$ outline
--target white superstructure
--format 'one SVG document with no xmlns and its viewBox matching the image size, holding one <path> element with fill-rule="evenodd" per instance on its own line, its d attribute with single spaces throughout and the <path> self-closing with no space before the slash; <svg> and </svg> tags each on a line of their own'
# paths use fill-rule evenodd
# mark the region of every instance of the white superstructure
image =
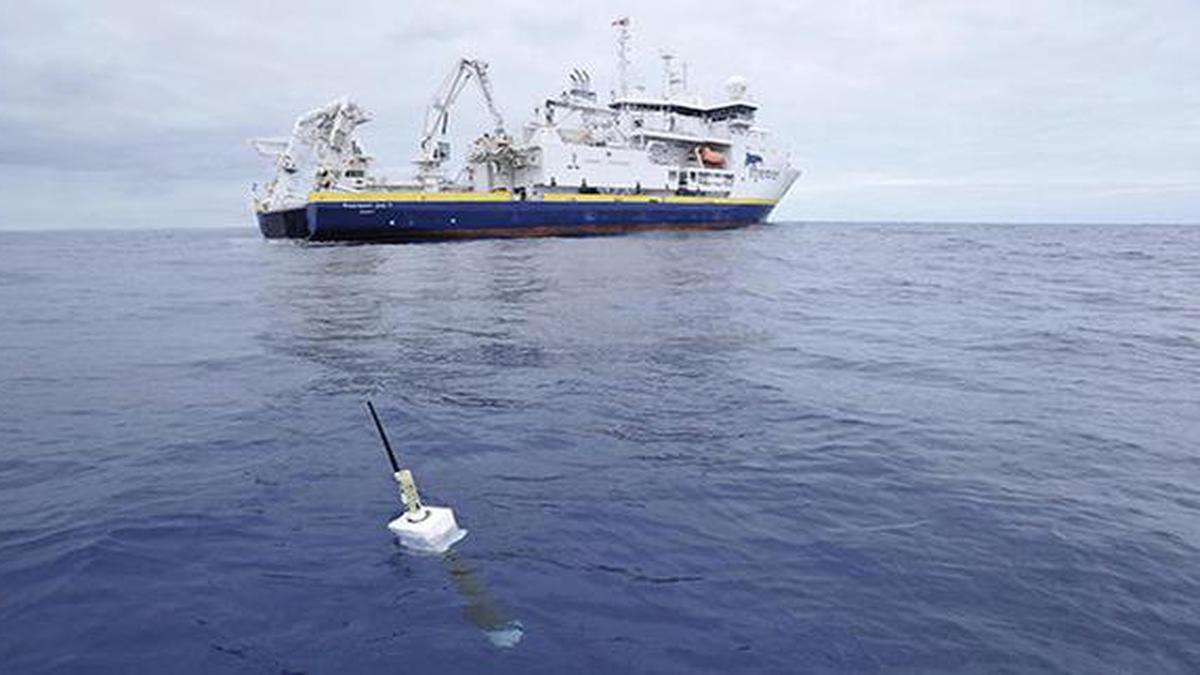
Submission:
<svg viewBox="0 0 1200 675">
<path fill-rule="evenodd" d="M 414 180 L 396 183 L 372 174 L 370 160 L 353 136 L 355 128 L 370 116 L 352 101 L 338 100 L 298 119 L 290 141 L 256 141 L 257 148 L 276 159 L 276 176 L 256 198 L 258 209 L 268 211 L 302 206 L 309 191 L 511 192 L 517 200 L 533 200 L 560 194 L 684 196 L 779 201 L 799 174 L 756 119 L 757 109 L 744 78 L 732 77 L 725 83 L 723 100 L 708 105 L 688 89 L 686 64 L 665 53 L 661 92 L 652 94 L 629 83 L 629 20 L 614 21 L 618 34 L 617 84 L 607 104 L 600 101 L 587 70 L 572 70 L 567 89 L 536 107 L 534 116 L 515 133 L 508 132 L 493 99 L 485 61 L 461 58 L 443 84 L 429 110 L 419 146 Z M 471 80 L 477 83 L 496 126 L 472 143 L 463 170 L 451 176 L 445 168 L 451 154 L 447 128 L 454 103 Z"/>
</svg>

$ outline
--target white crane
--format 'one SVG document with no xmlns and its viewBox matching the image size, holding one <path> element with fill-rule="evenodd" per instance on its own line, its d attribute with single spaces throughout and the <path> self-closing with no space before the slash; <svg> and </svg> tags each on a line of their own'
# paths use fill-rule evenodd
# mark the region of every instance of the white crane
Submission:
<svg viewBox="0 0 1200 675">
<path fill-rule="evenodd" d="M 451 72 L 443 82 L 427 112 L 424 130 L 420 140 L 417 162 L 418 168 L 418 181 L 427 189 L 436 189 L 445 180 L 440 169 L 450 155 L 450 144 L 446 137 L 451 109 L 462 91 L 472 79 L 477 82 L 487 108 L 495 123 L 495 134 L 498 139 L 507 137 L 503 119 L 495 103 L 488 74 L 488 64 L 480 60 L 460 58 Z"/>
<path fill-rule="evenodd" d="M 289 139 L 252 139 L 251 143 L 259 153 L 276 159 L 276 175 L 257 202 L 265 210 L 277 210 L 305 204 L 310 190 L 331 188 L 345 182 L 356 185 L 364 182 L 364 173 L 368 159 L 352 134 L 358 126 L 370 120 L 370 113 L 348 98 L 340 98 L 297 118 Z"/>
</svg>

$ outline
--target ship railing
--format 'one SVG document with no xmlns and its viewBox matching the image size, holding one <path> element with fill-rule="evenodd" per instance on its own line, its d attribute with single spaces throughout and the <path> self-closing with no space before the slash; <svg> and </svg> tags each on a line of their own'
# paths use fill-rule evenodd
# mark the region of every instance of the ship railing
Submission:
<svg viewBox="0 0 1200 675">
<path fill-rule="evenodd" d="M 676 132 L 643 128 L 635 131 L 631 134 L 632 138 L 654 139 L 674 141 L 682 143 L 718 146 L 730 146 L 732 142 L 731 138 L 709 135 L 698 135 Z"/>
</svg>

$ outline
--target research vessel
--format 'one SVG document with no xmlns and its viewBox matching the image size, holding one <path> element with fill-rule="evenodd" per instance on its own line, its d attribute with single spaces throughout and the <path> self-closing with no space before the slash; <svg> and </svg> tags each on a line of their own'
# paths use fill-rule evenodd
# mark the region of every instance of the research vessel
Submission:
<svg viewBox="0 0 1200 675">
<path fill-rule="evenodd" d="M 617 31 L 617 81 L 606 103 L 600 101 L 588 70 L 572 69 L 566 90 L 543 101 L 517 133 L 510 133 L 495 102 L 487 62 L 468 58 L 458 59 L 428 109 L 412 176 L 396 181 L 376 170 L 355 133 L 372 115 L 350 98 L 335 100 L 296 119 L 290 138 L 252 140 L 260 153 L 274 160 L 275 176 L 253 195 L 257 221 L 264 237 L 343 241 L 404 241 L 465 238 L 612 234 L 653 229 L 719 229 L 763 222 L 799 175 L 768 130 L 757 123 L 758 108 L 743 77 L 731 77 L 725 82 L 723 100 L 708 104 L 688 88 L 687 64 L 664 52 L 661 91 L 655 94 L 630 82 L 630 20 L 612 22 Z M 477 85 L 494 125 L 472 143 L 461 171 L 451 174 L 448 129 L 455 102 L 472 81 Z"/>
</svg>

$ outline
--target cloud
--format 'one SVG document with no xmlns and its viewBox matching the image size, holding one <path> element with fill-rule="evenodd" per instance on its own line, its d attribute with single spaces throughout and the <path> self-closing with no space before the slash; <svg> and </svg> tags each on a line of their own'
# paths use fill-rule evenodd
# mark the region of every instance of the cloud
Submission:
<svg viewBox="0 0 1200 675">
<path fill-rule="evenodd" d="M 1200 141 L 1200 84 L 1193 71 L 1200 58 L 1200 5 L 1188 0 L 967 3 L 950 0 L 861 0 L 856 2 L 614 3 L 603 7 L 570 3 L 465 1 L 433 4 L 365 0 L 348 7 L 325 2 L 92 3 L 46 0 L 7 14 L 0 28 L 0 227 L 234 225 L 249 223 L 247 187 L 270 173 L 244 139 L 286 133 L 296 115 L 339 95 L 351 94 L 377 114 L 363 136 L 383 165 L 401 166 L 410 158 L 427 101 L 457 55 L 469 54 L 490 60 L 499 103 L 513 126 L 543 97 L 560 90 L 565 72 L 576 66 L 589 66 L 602 84 L 611 81 L 614 58 L 610 19 L 627 14 L 634 20 L 636 64 L 648 86 L 657 84 L 657 48 L 668 47 L 687 60 L 695 88 L 710 94 L 732 73 L 746 76 L 762 106 L 762 120 L 788 145 L 805 175 L 779 210 L 779 216 L 799 219 L 1199 221 Z M 486 119 L 468 91 L 454 125 L 464 139 Z"/>
</svg>

